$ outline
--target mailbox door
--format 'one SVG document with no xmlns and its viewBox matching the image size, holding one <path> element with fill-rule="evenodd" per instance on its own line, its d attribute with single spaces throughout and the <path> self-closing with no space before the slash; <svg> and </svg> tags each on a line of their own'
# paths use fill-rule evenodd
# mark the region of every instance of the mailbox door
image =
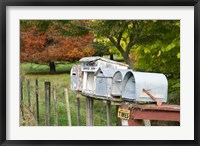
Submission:
<svg viewBox="0 0 200 146">
<path fill-rule="evenodd" d="M 119 73 L 117 74 L 116 75 L 113 79 L 113 80 L 112 95 L 115 96 L 121 96 L 122 92 L 122 75 Z"/>
<path fill-rule="evenodd" d="M 107 82 L 106 78 L 98 77 L 96 79 L 96 95 L 99 96 L 105 96 L 106 98 L 107 94 Z"/>
<path fill-rule="evenodd" d="M 73 90 L 77 90 L 78 86 L 78 80 L 76 74 L 77 73 L 72 73 L 71 80 L 71 89 Z"/>
<path fill-rule="evenodd" d="M 128 80 L 126 84 L 124 89 L 124 93 L 123 98 L 129 99 L 133 100 L 131 99 L 136 99 L 135 92 L 135 81 L 134 76 L 131 76 Z"/>
</svg>

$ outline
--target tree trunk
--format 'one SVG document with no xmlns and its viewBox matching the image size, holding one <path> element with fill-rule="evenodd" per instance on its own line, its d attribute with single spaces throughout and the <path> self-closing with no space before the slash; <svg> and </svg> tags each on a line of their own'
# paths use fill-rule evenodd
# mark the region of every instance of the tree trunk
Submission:
<svg viewBox="0 0 200 146">
<path fill-rule="evenodd" d="M 55 63 L 54 62 L 50 62 L 49 65 L 50 69 L 50 73 L 55 73 L 56 71 Z"/>
<path fill-rule="evenodd" d="M 114 55 L 112 54 L 110 54 L 110 60 L 114 60 Z"/>
<path fill-rule="evenodd" d="M 126 64 L 128 64 L 130 69 L 134 69 L 133 64 L 129 56 L 127 55 L 123 55 L 124 60 Z"/>
</svg>

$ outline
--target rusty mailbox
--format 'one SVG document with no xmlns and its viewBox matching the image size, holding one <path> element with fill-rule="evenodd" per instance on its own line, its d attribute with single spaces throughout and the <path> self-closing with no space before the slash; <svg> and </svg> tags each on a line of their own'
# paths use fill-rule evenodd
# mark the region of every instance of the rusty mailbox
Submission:
<svg viewBox="0 0 200 146">
<path fill-rule="evenodd" d="M 164 74 L 158 73 L 149 73 L 132 71 L 128 71 L 125 75 L 122 84 L 122 98 L 126 100 L 133 100 L 141 102 L 155 102 L 150 96 L 146 94 L 143 90 L 144 89 L 147 91 L 157 99 L 163 102 L 165 102 L 167 101 L 168 83 L 167 79 Z"/>
<path fill-rule="evenodd" d="M 113 69 L 127 69 L 128 67 L 128 65 L 114 61 L 99 57 L 85 57 L 81 59 L 80 60 L 81 64 L 83 73 L 83 87 L 82 92 L 85 94 L 91 95 L 95 95 L 96 85 L 96 79 L 95 72 L 101 67 L 105 67 Z"/>
<path fill-rule="evenodd" d="M 81 91 L 82 89 L 82 76 L 81 65 L 74 65 L 71 70 L 70 72 L 71 86 L 71 90 L 77 91 Z"/>
<path fill-rule="evenodd" d="M 126 73 L 129 71 L 131 71 L 130 69 L 126 69 L 124 70 L 120 70 L 116 71 L 114 75 L 113 76 L 112 85 L 112 89 L 111 93 L 113 97 L 121 97 L 122 95 L 122 82 Z"/>
<path fill-rule="evenodd" d="M 111 97 L 112 84 L 112 80 L 113 76 L 117 70 L 118 69 L 103 68 L 99 68 L 97 72 L 95 73 L 96 79 L 96 96 L 109 97 Z"/>
</svg>

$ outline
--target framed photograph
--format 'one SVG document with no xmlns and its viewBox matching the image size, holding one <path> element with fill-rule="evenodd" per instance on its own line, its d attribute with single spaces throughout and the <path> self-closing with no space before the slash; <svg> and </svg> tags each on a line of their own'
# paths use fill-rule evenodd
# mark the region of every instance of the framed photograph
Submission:
<svg viewBox="0 0 200 146">
<path fill-rule="evenodd" d="M 151 144 L 168 145 L 199 145 L 199 118 L 198 81 L 199 29 L 200 2 L 196 0 L 173 1 L 165 0 L 160 1 L 154 0 L 127 0 L 123 1 L 85 0 L 81 1 L 77 0 L 44 0 L 38 1 L 2 0 L 0 4 L 1 37 L 0 42 L 1 46 L 0 61 L 1 72 L 0 107 L 0 145 L 87 145 L 103 145 L 107 144 L 122 145 L 147 145 Z"/>
</svg>

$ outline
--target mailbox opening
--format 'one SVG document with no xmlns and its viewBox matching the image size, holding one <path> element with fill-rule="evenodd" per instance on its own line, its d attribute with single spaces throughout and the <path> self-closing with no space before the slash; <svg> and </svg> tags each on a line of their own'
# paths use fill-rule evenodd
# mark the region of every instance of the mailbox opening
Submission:
<svg viewBox="0 0 200 146">
<path fill-rule="evenodd" d="M 123 83 L 123 87 L 122 98 L 129 100 L 133 100 L 136 99 L 135 86 L 135 78 L 132 72 L 127 72 L 124 78 Z"/>
<path fill-rule="evenodd" d="M 121 97 L 122 87 L 122 73 L 119 71 L 117 71 L 113 77 L 113 81 L 112 92 L 112 96 L 115 97 Z"/>
</svg>

